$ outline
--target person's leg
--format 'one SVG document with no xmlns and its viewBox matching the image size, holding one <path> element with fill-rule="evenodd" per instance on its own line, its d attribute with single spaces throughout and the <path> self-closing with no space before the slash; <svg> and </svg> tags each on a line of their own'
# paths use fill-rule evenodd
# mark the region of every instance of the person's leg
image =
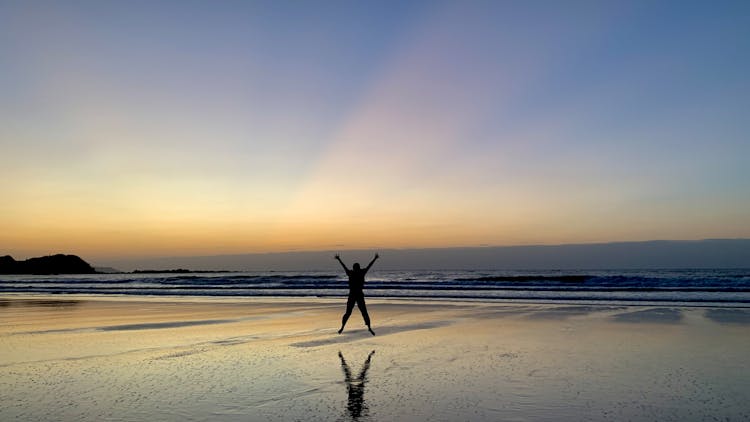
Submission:
<svg viewBox="0 0 750 422">
<path fill-rule="evenodd" d="M 345 313 L 342 318 L 342 324 L 340 329 L 337 333 L 341 334 L 351 314 L 356 301 L 356 297 L 350 293 L 347 301 L 347 305 Z"/>
<path fill-rule="evenodd" d="M 366 325 L 371 334 L 375 335 L 374 331 L 371 329 L 371 325 L 369 316 L 366 307 L 365 299 L 363 293 L 357 296 L 357 305 L 361 312 Z"/>
</svg>

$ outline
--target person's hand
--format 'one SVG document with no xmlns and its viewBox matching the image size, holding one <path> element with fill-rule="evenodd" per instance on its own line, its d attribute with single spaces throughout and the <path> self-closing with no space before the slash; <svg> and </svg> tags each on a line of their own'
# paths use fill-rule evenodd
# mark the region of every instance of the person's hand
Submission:
<svg viewBox="0 0 750 422">
<path fill-rule="evenodd" d="M 334 259 L 339 260 L 340 258 L 339 254 L 335 254 Z"/>
<path fill-rule="evenodd" d="M 379 254 L 377 252 L 375 255 L 375 259 L 378 259 L 379 258 Z"/>
</svg>

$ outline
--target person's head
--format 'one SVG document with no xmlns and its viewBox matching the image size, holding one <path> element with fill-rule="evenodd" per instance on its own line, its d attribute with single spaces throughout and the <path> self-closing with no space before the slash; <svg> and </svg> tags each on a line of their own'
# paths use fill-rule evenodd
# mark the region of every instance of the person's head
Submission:
<svg viewBox="0 0 750 422">
<path fill-rule="evenodd" d="M 354 263 L 353 265 L 353 269 L 356 270 L 360 270 L 360 264 L 358 263 Z"/>
</svg>

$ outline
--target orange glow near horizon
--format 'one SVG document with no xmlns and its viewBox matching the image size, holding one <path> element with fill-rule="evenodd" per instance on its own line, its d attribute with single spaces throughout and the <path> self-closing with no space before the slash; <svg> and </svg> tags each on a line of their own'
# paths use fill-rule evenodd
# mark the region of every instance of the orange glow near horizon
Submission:
<svg viewBox="0 0 750 422">
<path fill-rule="evenodd" d="M 746 106 L 746 62 L 735 63 L 745 22 L 733 21 L 740 13 L 726 10 L 725 22 L 705 23 L 701 13 L 672 20 L 666 28 L 642 17 L 665 12 L 644 4 L 570 6 L 551 2 L 544 7 L 499 2 L 367 4 L 329 6 L 264 2 L 178 5 L 183 19 L 166 19 L 177 11 L 174 3 L 153 4 L 154 11 L 115 2 L 89 9 L 74 4 L 26 5 L 7 5 L 0 14 L 0 56 L 4 56 L 0 78 L 0 253 L 22 258 L 57 253 L 74 253 L 89 259 L 235 254 L 305 250 L 496 246 L 648 240 L 750 237 L 750 208 Z M 659 41 L 638 43 L 631 38 L 634 27 L 643 39 Z"/>
</svg>

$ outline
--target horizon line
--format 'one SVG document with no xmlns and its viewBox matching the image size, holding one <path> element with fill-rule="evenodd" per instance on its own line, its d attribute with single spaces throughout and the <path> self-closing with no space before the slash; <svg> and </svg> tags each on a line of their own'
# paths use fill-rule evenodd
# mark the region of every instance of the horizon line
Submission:
<svg viewBox="0 0 750 422">
<path fill-rule="evenodd" d="M 257 252 L 247 252 L 216 254 L 139 256 L 116 258 L 112 257 L 100 259 L 104 261 L 158 260 L 164 259 L 206 258 L 219 257 L 232 257 L 254 255 L 271 255 L 336 252 L 359 252 L 382 251 L 412 251 L 465 249 L 478 249 L 540 247 L 585 246 L 604 245 L 650 243 L 659 243 L 678 242 L 682 243 L 716 241 L 750 241 L 749 237 L 736 237 L 734 238 L 713 238 L 691 239 L 666 239 L 632 240 L 600 241 L 568 243 L 555 243 L 549 244 L 539 243 L 504 245 L 445 246 L 429 247 L 380 247 L 376 246 L 364 248 L 349 248 L 335 249 L 329 248 L 288 250 Z"/>
</svg>

